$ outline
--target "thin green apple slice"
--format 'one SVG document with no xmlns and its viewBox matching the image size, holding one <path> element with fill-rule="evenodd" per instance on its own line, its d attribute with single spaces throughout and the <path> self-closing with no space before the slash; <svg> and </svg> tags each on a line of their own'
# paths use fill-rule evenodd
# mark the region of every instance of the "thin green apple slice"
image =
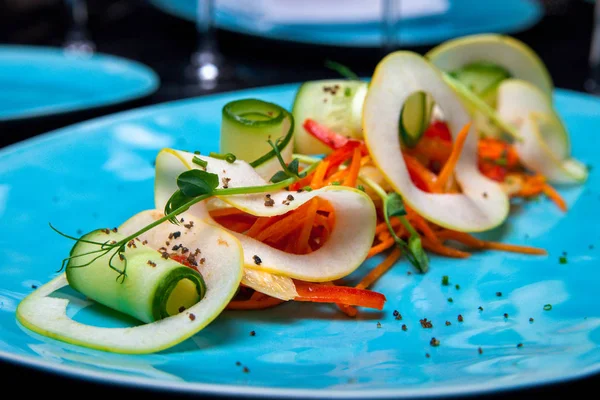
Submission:
<svg viewBox="0 0 600 400">
<path fill-rule="evenodd" d="M 429 220 L 441 226 L 461 231 L 483 231 L 491 229 L 503 223 L 508 214 L 509 208 L 508 198 L 499 185 L 484 176 L 479 172 L 477 164 L 477 136 L 470 131 L 455 169 L 455 176 L 462 189 L 462 194 L 434 194 L 424 192 L 412 182 L 402 155 L 397 130 L 398 116 L 407 98 L 414 92 L 424 91 L 432 95 L 436 103 L 442 110 L 453 137 L 470 121 L 468 113 L 452 88 L 445 83 L 440 72 L 421 56 L 410 52 L 400 51 L 388 55 L 378 64 L 366 97 L 363 113 L 363 130 L 367 146 L 375 163 L 393 189 L 399 193 L 410 207 Z"/>
</svg>

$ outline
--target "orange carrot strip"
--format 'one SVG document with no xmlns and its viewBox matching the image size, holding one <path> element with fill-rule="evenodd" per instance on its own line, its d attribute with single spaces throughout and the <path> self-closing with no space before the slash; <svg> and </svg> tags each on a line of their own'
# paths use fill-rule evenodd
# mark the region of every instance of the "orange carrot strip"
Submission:
<svg viewBox="0 0 600 400">
<path fill-rule="evenodd" d="M 372 247 L 371 248 L 368 253 L 367 258 L 373 257 L 375 255 L 389 248 L 394 245 L 395 241 L 391 236 L 388 239 Z"/>
<path fill-rule="evenodd" d="M 432 242 L 439 243 L 439 239 L 438 238 L 429 225 L 426 220 L 413 210 L 409 207 L 406 207 L 407 214 L 407 218 L 414 223 L 415 227 L 423 233 L 423 235 L 430 239 Z"/>
<path fill-rule="evenodd" d="M 272 224 L 268 227 L 263 230 L 254 237 L 257 240 L 262 241 L 266 240 L 276 233 L 283 230 L 288 233 L 299 226 L 301 222 L 294 213 L 290 213 L 285 215 L 285 217 Z"/>
<path fill-rule="evenodd" d="M 384 222 L 380 222 L 376 227 L 375 234 L 379 234 L 380 233 L 388 230 L 387 224 Z M 399 219 L 395 217 L 390 218 L 390 222 L 393 228 L 398 228 L 401 224 L 401 223 Z"/>
<path fill-rule="evenodd" d="M 475 249 L 482 249 L 497 250 L 517 253 L 535 255 L 543 255 L 547 254 L 546 250 L 529 246 L 522 246 L 490 241 L 484 241 L 464 232 L 459 232 L 448 230 L 439 233 L 438 236 L 444 239 L 455 240 Z"/>
<path fill-rule="evenodd" d="M 422 237 L 422 243 L 424 248 L 433 252 L 447 257 L 458 258 L 468 258 L 470 255 L 470 253 L 465 252 L 445 246 L 441 244 L 432 242 L 426 237 Z"/>
<path fill-rule="evenodd" d="M 278 305 L 284 302 L 284 300 L 279 299 L 272 297 L 268 296 L 261 300 L 250 300 L 232 301 L 225 307 L 229 310 L 256 310 L 270 308 Z"/>
<path fill-rule="evenodd" d="M 544 249 L 527 246 L 514 245 L 510 244 L 495 242 L 490 242 L 486 241 L 484 248 L 487 249 L 498 250 L 502 251 L 519 253 L 523 254 L 538 255 L 546 255 L 547 251 Z"/>
<path fill-rule="evenodd" d="M 248 231 L 246 235 L 250 237 L 256 237 L 261 232 L 269 226 L 276 222 L 282 218 L 282 216 L 275 216 L 273 217 L 266 217 L 258 218 L 256 221 Z"/>
<path fill-rule="evenodd" d="M 419 162 L 417 158 L 405 153 L 403 153 L 405 163 L 406 163 L 409 173 L 416 175 L 419 181 L 421 181 L 425 186 L 424 190 L 431 193 L 435 186 L 435 182 L 437 181 L 438 177 L 432 172 Z"/>
<path fill-rule="evenodd" d="M 329 161 L 325 160 L 323 160 L 316 169 L 310 185 L 312 189 L 317 189 L 323 185 L 323 181 L 329 166 Z"/>
<path fill-rule="evenodd" d="M 212 218 L 229 216 L 233 215 L 246 214 L 245 212 L 233 207 L 229 207 L 231 208 L 227 208 L 215 209 L 210 211 L 210 215 Z"/>
<path fill-rule="evenodd" d="M 355 148 L 350 166 L 348 169 L 348 174 L 343 181 L 343 185 L 352 187 L 356 186 L 358 176 L 361 165 L 361 152 L 360 148 Z"/>
<path fill-rule="evenodd" d="M 348 173 L 348 169 L 343 169 L 338 171 L 337 171 L 326 179 L 323 184 L 322 186 L 328 185 L 334 183 L 332 182 L 336 182 L 341 183 L 341 182 Z"/>
<path fill-rule="evenodd" d="M 300 231 L 298 239 L 296 242 L 296 254 L 306 254 L 308 250 L 309 244 L 309 240 L 311 232 L 313 228 L 314 223 L 318 205 L 318 201 L 309 201 L 309 205 L 307 210 L 306 215 L 303 220 L 303 224 Z"/>
<path fill-rule="evenodd" d="M 385 259 L 385 260 L 378 265 L 365 276 L 355 287 L 359 289 L 366 289 L 369 287 L 392 267 L 396 262 L 400 258 L 401 252 L 399 248 L 395 248 Z"/>
<path fill-rule="evenodd" d="M 471 121 L 464 126 L 458 134 L 455 142 L 452 149 L 450 156 L 438 176 L 438 180 L 434 182 L 433 188 L 435 192 L 443 192 L 445 186 L 453 172 L 457 162 L 459 158 L 463 147 L 467 137 L 471 126 Z"/>
<path fill-rule="evenodd" d="M 550 198 L 562 211 L 566 212 L 567 210 L 567 205 L 565 201 L 559 193 L 551 186 L 547 184 L 544 184 L 543 189 L 544 194 Z"/>
</svg>

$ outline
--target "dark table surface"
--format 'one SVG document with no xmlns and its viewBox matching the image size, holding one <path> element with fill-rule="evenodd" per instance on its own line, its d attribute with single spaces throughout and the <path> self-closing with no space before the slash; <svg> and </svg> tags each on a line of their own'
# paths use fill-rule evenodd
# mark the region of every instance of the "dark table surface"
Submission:
<svg viewBox="0 0 600 400">
<path fill-rule="evenodd" d="M 196 36 L 193 24 L 161 12 L 142 0 L 89 0 L 89 30 L 99 52 L 121 56 L 142 62 L 154 69 L 160 76 L 161 86 L 155 93 L 144 98 L 117 105 L 54 116 L 0 123 L 0 146 L 5 146 L 42 133 L 88 119 L 133 108 L 190 97 L 245 88 L 333 77 L 338 74 L 324 67 L 325 59 L 334 60 L 349 66 L 360 76 L 369 76 L 384 53 L 379 48 L 341 48 L 294 43 L 250 37 L 224 31 L 217 32 L 220 49 L 228 65 L 235 66 L 239 79 L 209 91 L 201 91 L 182 83 L 182 70 L 195 48 Z M 540 23 L 526 30 L 512 35 L 531 46 L 546 64 L 557 87 L 584 92 L 589 75 L 588 61 L 593 21 L 593 3 L 582 0 L 549 1 L 546 14 Z M 61 46 L 68 24 L 68 16 L 60 0 L 42 0 L 32 1 L 0 0 L 0 44 L 23 44 Z M 21 395 L 25 389 L 28 395 L 59 395 L 74 399 L 96 394 L 100 396 L 133 395 L 148 398 L 192 398 L 187 394 L 154 392 L 140 388 L 123 387 L 72 378 L 0 361 L 0 381 L 3 385 L 4 393 L 13 388 Z M 600 375 L 574 381 L 516 391 L 512 390 L 473 397 L 489 399 L 526 399 L 553 396 L 564 398 L 579 390 L 593 392 L 600 387 Z M 431 46 L 402 47 L 420 53 L 425 53 Z"/>
</svg>

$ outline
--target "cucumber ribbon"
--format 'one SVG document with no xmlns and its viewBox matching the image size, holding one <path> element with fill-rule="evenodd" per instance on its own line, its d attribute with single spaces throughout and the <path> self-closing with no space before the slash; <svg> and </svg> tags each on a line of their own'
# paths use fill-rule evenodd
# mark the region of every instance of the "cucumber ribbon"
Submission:
<svg viewBox="0 0 600 400">
<path fill-rule="evenodd" d="M 187 215 L 182 216 L 194 224 L 181 235 L 187 240 L 190 249 L 200 249 L 203 262 L 199 266 L 200 274 L 170 259 L 166 259 L 154 248 L 137 241 L 123 250 L 124 260 L 117 258 L 112 262 L 121 266 L 127 262 L 127 279 L 117 280 L 120 274 L 108 266 L 110 255 L 106 255 L 83 267 L 76 267 L 91 260 L 96 254 L 85 255 L 72 259 L 66 269 L 66 273 L 62 273 L 26 297 L 17 307 L 17 319 L 25 327 L 42 335 L 70 343 L 104 351 L 133 354 L 140 354 L 156 352 L 173 346 L 197 333 L 217 317 L 235 295 L 242 277 L 242 250 L 238 240 L 224 230 Z M 68 299 L 52 297 L 53 293 L 68 285 L 85 295 L 110 307 L 128 314 L 145 323 L 138 326 L 123 328 L 106 328 L 79 323 L 67 316 Z M 98 231 L 84 237 L 99 240 L 118 240 L 128 233 L 124 226 L 123 232 L 105 234 Z M 101 246 L 80 240 L 74 247 L 72 255 L 81 254 Z M 168 229 L 172 232 L 174 226 L 166 222 L 156 228 Z"/>
<path fill-rule="evenodd" d="M 257 99 L 242 99 L 227 103 L 222 110 L 222 118 L 220 142 L 220 151 L 224 153 L 231 153 L 240 159 L 249 162 L 259 175 L 267 179 L 277 172 L 280 166 L 275 150 L 270 147 L 268 141 L 272 140 L 277 147 L 283 159 L 287 164 L 292 160 L 293 145 L 294 119 L 289 112 L 276 104 L 267 102 Z"/>
</svg>

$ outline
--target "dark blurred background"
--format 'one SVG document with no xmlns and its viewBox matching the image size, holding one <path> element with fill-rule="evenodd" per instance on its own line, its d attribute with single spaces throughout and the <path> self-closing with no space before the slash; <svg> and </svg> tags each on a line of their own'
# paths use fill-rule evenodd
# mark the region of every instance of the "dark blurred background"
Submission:
<svg viewBox="0 0 600 400">
<path fill-rule="evenodd" d="M 185 83 L 182 78 L 184 68 L 196 47 L 197 34 L 193 23 L 163 12 L 145 0 L 88 0 L 88 32 L 98 52 L 120 56 L 144 63 L 156 71 L 162 83 L 157 91 L 146 97 L 120 104 L 64 114 L 0 123 L 0 147 L 55 129 L 88 119 L 137 107 L 218 92 L 331 77 L 338 77 L 337 73 L 325 67 L 325 60 L 334 60 L 348 66 L 360 76 L 369 76 L 384 53 L 380 47 L 373 48 L 321 46 L 254 37 L 221 30 L 216 31 L 220 51 L 228 65 L 236 66 L 237 79 L 210 89 L 202 89 Z M 541 21 L 526 30 L 512 34 L 533 48 L 546 64 L 557 87 L 578 91 L 586 91 L 589 87 L 586 83 L 590 77 L 589 57 L 594 19 L 594 2 L 585 0 L 542 0 L 545 12 Z M 70 16 L 63 0 L 0 0 L 0 44 L 63 46 L 70 24 Z M 91 395 L 141 395 L 152 398 L 187 396 L 151 392 L 140 388 L 122 388 L 86 382 L 16 366 L 0 361 L 0 375 L 5 394 L 13 388 L 31 395 L 49 394 L 78 398 Z M 600 386 L 600 377 L 591 378 L 539 388 L 482 396 L 484 398 L 504 399 L 553 397 L 564 398 L 578 391 L 594 393 Z M 397 47 L 424 53 L 434 45 L 413 47 L 399 43 Z"/>
<path fill-rule="evenodd" d="M 2 135 L 0 146 L 79 121 L 121 110 L 215 92 L 339 76 L 325 66 L 326 59 L 334 60 L 348 66 L 361 76 L 369 76 L 384 53 L 380 47 L 369 48 L 324 46 L 283 41 L 252 36 L 221 30 L 215 31 L 219 49 L 227 64 L 235 67 L 237 79 L 210 90 L 202 90 L 182 84 L 183 68 L 196 48 L 197 33 L 193 23 L 161 11 L 146 0 L 88 0 L 88 33 L 98 52 L 115 55 L 142 62 L 156 71 L 161 78 L 161 86 L 155 93 L 145 98 L 114 106 L 51 117 L 4 123 L 3 131 L 11 133 Z M 542 0 L 545 14 L 542 20 L 532 27 L 512 35 L 531 46 L 547 65 L 557 87 L 583 91 L 590 73 L 588 63 L 592 32 L 594 3 L 588 0 Z M 70 26 L 70 16 L 64 0 L 0 0 L 0 44 L 16 44 L 62 46 Z M 397 47 L 423 53 L 435 45 L 413 47 L 400 43 Z"/>
</svg>

